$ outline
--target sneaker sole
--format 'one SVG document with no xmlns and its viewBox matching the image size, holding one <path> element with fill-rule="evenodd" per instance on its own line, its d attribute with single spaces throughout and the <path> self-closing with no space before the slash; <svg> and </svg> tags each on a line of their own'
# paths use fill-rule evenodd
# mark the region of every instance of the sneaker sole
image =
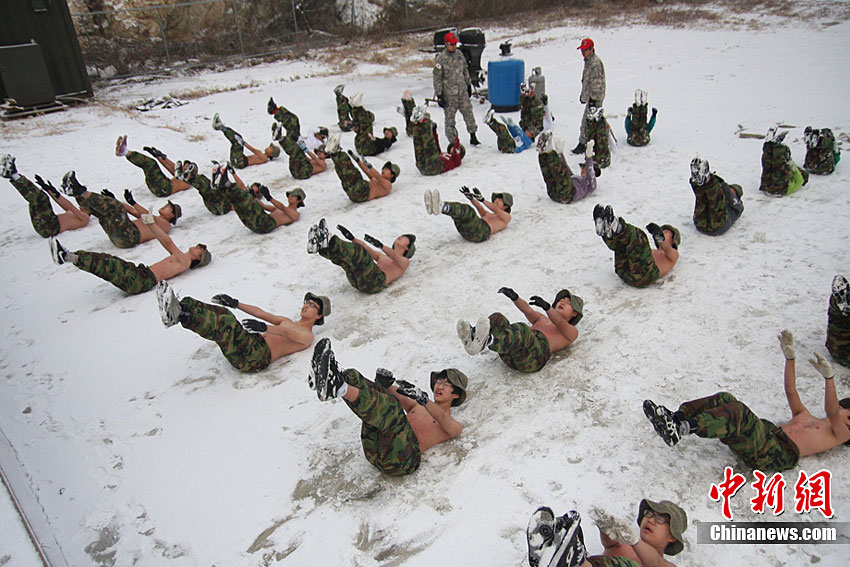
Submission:
<svg viewBox="0 0 850 567">
<path fill-rule="evenodd" d="M 669 446 L 675 446 L 678 441 L 675 424 L 666 416 L 659 414 L 659 406 L 650 400 L 645 400 L 643 405 L 644 413 L 650 421 L 655 431 L 665 442 Z"/>
<path fill-rule="evenodd" d="M 431 190 L 426 190 L 424 194 L 424 202 L 427 214 L 433 214 L 432 200 L 431 196 L 432 192 Z"/>
<path fill-rule="evenodd" d="M 558 546 L 549 564 L 552 565 L 562 565 L 566 567 L 575 567 L 580 565 L 580 561 L 584 559 L 580 553 L 576 556 L 576 546 L 573 542 L 578 538 L 578 534 L 580 527 L 580 522 L 578 519 L 572 522 Z"/>
<path fill-rule="evenodd" d="M 51 237 L 49 240 L 49 244 L 51 255 L 53 260 L 56 264 L 61 265 L 65 263 L 64 259 L 60 257 L 58 243 L 55 238 Z"/>
<path fill-rule="evenodd" d="M 431 196 L 431 214 L 436 215 L 440 215 L 442 207 L 441 198 L 438 190 L 433 190 Z"/>
<path fill-rule="evenodd" d="M 311 369 L 308 378 L 308 386 L 313 390 L 317 391 L 320 400 L 324 399 L 323 394 L 324 386 L 327 381 L 327 376 L 329 367 L 330 339 L 324 337 L 315 346 L 311 361 Z"/>
<path fill-rule="evenodd" d="M 168 285 L 167 282 L 163 280 L 156 285 L 156 293 L 159 310 L 162 322 L 164 326 L 169 327 L 175 325 L 176 321 L 172 322 L 170 314 L 172 305 L 175 299 L 176 299 L 173 292 Z"/>
</svg>

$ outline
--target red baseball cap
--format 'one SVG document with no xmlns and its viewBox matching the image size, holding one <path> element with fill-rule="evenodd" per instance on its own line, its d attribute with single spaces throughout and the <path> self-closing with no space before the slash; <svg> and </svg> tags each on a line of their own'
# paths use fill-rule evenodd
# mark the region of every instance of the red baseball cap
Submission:
<svg viewBox="0 0 850 567">
<path fill-rule="evenodd" d="M 594 48 L 594 43 L 590 38 L 586 38 L 582 40 L 580 45 L 577 49 L 581 50 L 585 50 Z"/>
<path fill-rule="evenodd" d="M 458 44 L 458 38 L 456 34 L 452 32 L 448 32 L 444 37 L 444 43 L 447 44 L 454 44 L 454 45 Z"/>
</svg>

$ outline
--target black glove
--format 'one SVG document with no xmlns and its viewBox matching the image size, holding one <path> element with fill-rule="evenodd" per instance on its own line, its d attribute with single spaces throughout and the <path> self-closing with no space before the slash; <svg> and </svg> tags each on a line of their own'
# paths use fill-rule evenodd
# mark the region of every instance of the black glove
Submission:
<svg viewBox="0 0 850 567">
<path fill-rule="evenodd" d="M 130 190 L 129 189 L 125 189 L 124 194 L 124 198 L 127 203 L 132 206 L 133 206 L 137 203 L 136 202 Z"/>
<path fill-rule="evenodd" d="M 107 189 L 102 189 L 101 192 L 102 195 L 115 199 L 116 198 L 114 194 L 110 191 Z"/>
<path fill-rule="evenodd" d="M 394 383 L 396 384 L 398 393 L 415 401 L 424 407 L 429 400 L 428 394 L 417 387 L 413 384 L 403 380 L 398 380 Z"/>
<path fill-rule="evenodd" d="M 349 149 L 347 152 L 350 157 L 356 162 L 360 162 L 360 156 L 356 154 L 353 150 Z"/>
<path fill-rule="evenodd" d="M 498 290 L 498 292 L 504 295 L 512 301 L 516 301 L 518 299 L 518 295 L 515 290 L 509 287 L 503 287 Z"/>
<path fill-rule="evenodd" d="M 548 311 L 551 307 L 549 303 L 539 296 L 531 296 L 529 303 L 530 305 L 542 308 L 544 311 Z"/>
<path fill-rule="evenodd" d="M 355 237 L 354 236 L 352 232 L 342 225 L 337 225 L 337 228 L 342 235 L 349 241 L 353 241 Z"/>
<path fill-rule="evenodd" d="M 277 109 L 277 106 L 272 97 L 270 97 L 270 98 L 267 105 L 267 111 L 269 115 L 274 115 Z"/>
<path fill-rule="evenodd" d="M 471 191 L 468 186 L 462 186 L 460 190 L 463 196 L 469 199 L 474 199 L 474 197 Z"/>
<path fill-rule="evenodd" d="M 467 85 L 467 92 L 469 97 L 471 97 L 472 93 L 472 89 L 471 85 Z"/>
<path fill-rule="evenodd" d="M 254 333 L 261 333 L 267 331 L 267 324 L 261 321 L 254 319 L 244 319 L 242 322 L 242 326 L 248 331 Z"/>
<path fill-rule="evenodd" d="M 381 241 L 374 237 L 368 234 L 364 234 L 364 240 L 368 243 L 380 249 L 382 249 L 384 245 Z"/>
<path fill-rule="evenodd" d="M 377 368 L 375 376 L 375 382 L 385 389 L 388 389 L 395 381 L 392 371 L 388 370 L 384 368 Z"/>
<path fill-rule="evenodd" d="M 212 297 L 212 302 L 226 307 L 233 308 L 237 308 L 240 301 L 226 294 L 217 294 Z"/>
<path fill-rule="evenodd" d="M 445 103 L 443 95 L 437 95 L 436 97 L 437 103 L 440 108 L 445 108 Z"/>
<path fill-rule="evenodd" d="M 150 154 L 155 158 L 159 158 L 164 159 L 168 156 L 162 152 L 155 147 L 145 146 L 142 150 Z"/>
<path fill-rule="evenodd" d="M 262 184 L 258 184 L 258 193 L 264 198 L 268 201 L 270 202 L 272 201 L 272 197 L 268 188 L 268 187 Z"/>
<path fill-rule="evenodd" d="M 548 95 L 544 93 L 540 96 L 540 100 L 543 105 L 548 105 Z"/>
<path fill-rule="evenodd" d="M 371 168 L 373 167 L 371 163 L 362 158 L 362 155 L 360 159 L 364 165 L 369 169 L 373 169 Z"/>
<path fill-rule="evenodd" d="M 228 161 L 226 164 L 226 170 L 231 174 L 235 174 L 235 170 L 232 164 Z"/>
<path fill-rule="evenodd" d="M 472 197 L 478 201 L 483 203 L 484 199 L 484 198 L 480 191 L 477 187 L 474 187 L 472 191 Z"/>
<path fill-rule="evenodd" d="M 59 193 L 57 189 L 49 182 L 44 181 L 39 175 L 35 175 L 35 179 L 38 184 L 44 191 L 48 193 L 55 198 L 59 198 Z"/>
<path fill-rule="evenodd" d="M 654 116 L 656 115 L 658 111 L 657 108 L 653 107 L 652 110 L 652 115 Z"/>
</svg>

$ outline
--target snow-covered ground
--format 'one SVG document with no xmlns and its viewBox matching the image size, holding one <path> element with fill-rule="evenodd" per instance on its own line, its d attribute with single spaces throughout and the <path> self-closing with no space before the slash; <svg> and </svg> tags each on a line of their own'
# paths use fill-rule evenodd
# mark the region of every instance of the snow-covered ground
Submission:
<svg viewBox="0 0 850 567">
<path fill-rule="evenodd" d="M 206 242 L 215 258 L 209 266 L 172 280 L 177 292 L 204 300 L 224 292 L 279 314 L 295 316 L 306 290 L 331 296 L 334 311 L 316 336 L 331 337 L 340 363 L 369 375 L 380 365 L 426 388 L 429 370 L 455 366 L 470 376 L 469 401 L 452 413 L 466 427 L 461 437 L 426 452 L 419 472 L 403 479 L 383 477 L 362 458 L 358 419 L 341 403 L 320 403 L 306 385 L 311 350 L 295 354 L 252 376 L 234 371 L 213 344 L 180 327 L 162 328 L 153 292 L 130 297 L 91 275 L 50 262 L 47 243 L 30 226 L 26 204 L 9 184 L 0 194 L 5 224 L 0 230 L 0 269 L 4 330 L 0 356 L 0 428 L 12 443 L 65 556 L 71 565 L 520 565 L 526 561 L 525 524 L 534 508 L 547 503 L 558 513 L 597 505 L 630 519 L 642 497 L 678 501 L 688 513 L 687 545 L 678 565 L 846 565 L 846 546 L 697 545 L 696 523 L 722 520 L 720 505 L 707 496 L 727 465 L 751 475 L 721 443 L 690 437 L 671 450 L 653 433 L 640 408 L 645 397 L 669 405 L 722 390 L 731 391 L 764 418 L 779 422 L 790 416 L 782 390 L 783 359 L 775 337 L 782 328 L 794 330 L 800 355 L 798 390 L 812 412 L 823 416 L 822 378 L 802 360 L 812 351 L 824 351 L 827 300 L 833 275 L 850 273 L 849 166 L 850 24 L 778 23 L 769 29 L 554 28 L 521 37 L 528 44 L 514 50 L 527 67 L 542 66 L 558 135 L 572 148 L 578 135 L 581 58 L 575 48 L 583 36 L 593 37 L 607 72 L 606 114 L 621 143 L 594 196 L 569 207 L 548 199 L 533 149 L 512 157 L 500 154 L 486 125 L 461 168 L 433 179 L 419 175 L 396 106 L 405 87 L 420 101 L 432 94 L 429 68 L 408 76 L 371 63 L 341 77 L 312 61 L 285 62 L 106 89 L 92 105 L 2 126 L 0 153 L 12 153 L 22 174 L 58 180 L 70 168 L 91 188 L 132 189 L 141 204 L 164 204 L 145 190 L 140 170 L 112 154 L 116 135 L 128 134 L 131 150 L 153 144 L 176 159 L 224 159 L 228 143 L 208 125 L 214 111 L 256 145 L 269 143 L 268 96 L 298 113 L 303 125 L 336 123 L 332 87 L 343 81 L 384 124 L 399 126 L 402 138 L 384 157 L 401 164 L 402 174 L 389 197 L 357 206 L 347 199 L 333 170 L 301 183 L 291 179 L 284 160 L 244 171 L 246 181 L 262 181 L 278 196 L 297 184 L 308 193 L 300 222 L 261 236 L 249 232 L 233 214 L 213 218 L 194 191 L 176 195 L 185 215 L 171 235 L 180 247 Z M 455 321 L 501 311 L 514 321 L 523 318 L 496 289 L 504 285 L 548 298 L 564 286 L 585 297 L 586 309 L 578 340 L 534 375 L 515 374 L 491 353 L 470 358 L 455 336 Z M 307 229 L 321 218 L 388 241 L 405 231 L 417 234 L 417 251 L 407 275 L 377 296 L 352 290 L 339 268 L 305 251 Z M 613 274 L 612 255 L 594 231 L 591 210 L 600 201 L 636 225 L 671 223 L 682 229 L 681 259 L 670 275 L 647 289 L 630 289 Z M 786 140 L 797 163 L 803 163 L 803 127 L 831 127 L 844 146 L 844 159 L 832 176 L 815 177 L 793 197 L 774 199 L 759 192 L 761 140 L 739 138 L 739 128 L 760 134 L 776 122 L 793 125 Z M 425 214 L 422 192 L 431 188 L 454 200 L 461 185 L 514 193 L 513 223 L 481 245 L 461 240 L 449 219 Z M 721 177 L 744 186 L 745 214 L 726 235 L 712 239 L 694 231 L 688 165 L 699 152 Z M 850 455 L 841 448 L 802 461 L 798 471 L 831 470 L 836 522 L 850 518 Z M 622 121 L 636 88 L 646 89 L 660 116 L 648 148 L 626 147 Z M 91 227 L 59 236 L 68 248 L 109 252 L 135 262 L 154 262 L 165 255 L 154 241 L 126 251 L 114 248 L 93 220 Z M 142 114 L 128 109 L 148 97 L 216 90 L 179 108 Z M 786 472 L 785 521 L 823 518 L 791 511 L 797 470 Z M 749 510 L 749 486 L 732 501 L 736 520 L 764 520 Z M 485 60 L 496 57 L 498 40 L 518 31 L 489 29 Z M 849 369 L 835 365 L 839 395 L 850 392 Z M 591 521 L 584 516 L 589 550 L 602 551 Z M 0 537 L 0 557 L 21 564 Z M 342 135 L 345 149 L 354 146 L 351 133 Z M 442 113 L 431 108 L 442 134 Z M 479 124 L 487 106 L 475 105 Z"/>
</svg>

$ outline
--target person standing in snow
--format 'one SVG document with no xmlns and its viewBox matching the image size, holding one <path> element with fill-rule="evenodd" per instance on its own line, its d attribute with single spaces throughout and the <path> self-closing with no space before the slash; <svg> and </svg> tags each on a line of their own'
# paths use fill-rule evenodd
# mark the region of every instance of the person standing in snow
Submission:
<svg viewBox="0 0 850 567">
<path fill-rule="evenodd" d="M 585 122 L 588 118 L 590 107 L 602 108 L 606 92 L 606 83 L 604 65 L 600 58 L 596 55 L 594 43 L 591 38 L 584 38 L 578 48 L 581 52 L 584 59 L 584 64 L 581 82 L 582 87 L 579 99 L 581 103 L 586 105 L 581 123 L 580 136 L 577 146 L 572 150 L 572 154 L 580 154 L 584 152 L 588 136 L 587 127 Z M 599 145 L 599 140 L 597 140 L 597 148 Z"/>
<path fill-rule="evenodd" d="M 231 144 L 229 159 L 230 163 L 237 169 L 242 169 L 249 166 L 263 164 L 280 156 L 280 149 L 272 143 L 262 151 L 246 143 L 241 135 L 231 128 L 224 125 L 220 118 L 219 114 L 215 113 L 212 120 L 212 128 L 223 133 Z M 246 147 L 251 153 L 248 157 L 243 153 Z"/>
<path fill-rule="evenodd" d="M 457 324 L 457 333 L 469 355 L 480 354 L 486 348 L 498 353 L 503 362 L 513 369 L 526 373 L 538 372 L 548 361 L 552 353 L 562 350 L 576 340 L 578 332 L 575 326 L 583 316 L 583 299 L 566 289 L 559 290 L 551 305 L 539 296 L 531 296 L 529 303 L 520 298 L 512 288 L 502 287 L 499 292 L 507 297 L 526 317 L 531 324 L 519 323 L 510 324 L 507 318 L 499 311 L 479 320 L 474 327 L 461 319 Z M 534 310 L 531 306 L 540 307 L 545 315 Z"/>
<path fill-rule="evenodd" d="M 44 181 L 38 174 L 34 177 L 41 189 L 37 187 L 28 179 L 18 173 L 15 164 L 15 158 L 9 154 L 5 154 L 0 160 L 0 177 L 6 178 L 29 203 L 29 212 L 32 226 L 39 235 L 45 238 L 53 237 L 64 231 L 79 229 L 88 225 L 90 216 L 88 212 L 76 207 L 67 199 L 48 181 Z M 48 194 L 66 211 L 58 215 L 53 211 Z"/>
<path fill-rule="evenodd" d="M 304 350 L 313 343 L 313 325 L 323 325 L 325 317 L 331 314 L 331 305 L 328 297 L 315 295 L 309 292 L 305 295 L 298 322 L 286 317 L 269 313 L 258 307 L 244 303 L 226 294 L 217 294 L 211 299 L 216 305 L 207 304 L 190 297 L 178 298 L 167 282 L 161 281 L 156 288 L 158 305 L 163 324 L 166 328 L 179 324 L 206 339 L 216 342 L 224 356 L 233 367 L 242 372 L 259 372 L 283 356 Z M 238 309 L 256 318 L 240 321 L 226 308 Z"/>
<path fill-rule="evenodd" d="M 459 436 L 464 427 L 451 416 L 451 409 L 465 402 L 468 379 L 462 372 L 454 368 L 430 372 L 430 384 L 434 399 L 410 382 L 395 379 L 391 371 L 381 368 L 377 369 L 375 381 L 367 380 L 357 369 L 340 369 L 331 347 L 330 339 L 324 338 L 317 343 L 312 357 L 309 384 L 321 401 L 342 398 L 346 404 L 362 421 L 361 439 L 364 455 L 371 464 L 387 475 L 402 476 L 415 472 L 420 467 L 421 453 L 437 444 Z"/>
<path fill-rule="evenodd" d="M 472 90 L 472 86 L 465 56 L 457 49 L 458 39 L 456 34 L 449 32 L 444 37 L 445 49 L 436 56 L 432 74 L 435 98 L 440 106 L 444 109 L 445 131 L 447 141 L 453 142 L 458 135 L 455 125 L 456 112 L 460 111 L 465 122 L 470 138 L 470 145 L 479 145 L 480 143 L 476 136 L 477 126 L 474 116 L 470 99 Z"/>
<path fill-rule="evenodd" d="M 574 203 L 584 198 L 595 191 L 597 187 L 597 175 L 601 174 L 601 170 L 594 162 L 594 140 L 588 140 L 585 151 L 585 163 L 581 166 L 580 175 L 573 175 L 563 154 L 564 141 L 560 139 L 553 143 L 552 132 L 543 132 L 540 137 L 537 144 L 539 165 L 549 197 L 554 201 L 566 204 Z"/>
<path fill-rule="evenodd" d="M 545 506 L 537 509 L 531 517 L 526 530 L 529 566 L 537 567 L 676 567 L 664 555 L 675 556 L 685 548 L 683 534 L 687 529 L 687 516 L 683 509 L 674 503 L 666 500 L 658 502 L 644 499 L 640 502 L 637 518 L 639 535 L 635 533 L 631 524 L 616 518 L 596 507 L 592 508 L 589 514 L 599 528 L 601 542 L 605 550 L 603 555 L 588 556 L 580 523 L 582 517 L 574 510 L 556 518 L 551 508 Z"/>
<path fill-rule="evenodd" d="M 787 401 L 792 414 L 791 420 L 778 426 L 755 415 L 749 408 L 725 391 L 711 396 L 682 403 L 675 412 L 650 400 L 644 400 L 643 409 L 656 432 L 669 446 L 676 446 L 685 435 L 694 434 L 700 437 L 717 439 L 730 448 L 750 467 L 763 471 L 783 471 L 796 467 L 800 458 L 823 452 L 843 444 L 850 445 L 850 398 L 838 400 L 834 383 L 834 372 L 829 362 L 819 352 L 809 361 L 824 378 L 824 396 L 825 418 L 815 418 L 803 404 L 796 388 L 795 347 L 793 334 L 785 329 L 778 337 L 781 349 L 785 357 L 784 386 Z"/>
<path fill-rule="evenodd" d="M 668 223 L 662 226 L 650 222 L 646 227 L 652 236 L 657 249 L 652 251 L 645 234 L 634 226 L 629 224 L 621 217 L 615 217 L 612 207 L 596 204 L 593 213 L 597 233 L 614 253 L 615 273 L 627 284 L 639 288 L 646 287 L 672 270 L 679 257 L 678 246 L 681 240 L 680 231 Z"/>
<path fill-rule="evenodd" d="M 312 226 L 308 235 L 308 253 L 312 254 L 317 253 L 343 269 L 350 284 L 359 291 L 370 294 L 378 293 L 405 273 L 415 252 L 415 235 L 405 234 L 396 238 L 391 247 L 386 246 L 379 240 L 367 234 L 363 240 L 358 239 L 345 226 L 337 225 L 338 230 L 349 242 L 345 242 L 336 236 L 331 237 L 324 218 L 317 224 Z M 370 244 L 378 249 L 373 249 Z"/>
<path fill-rule="evenodd" d="M 451 217 L 459 234 L 466 240 L 472 242 L 482 242 L 489 239 L 490 235 L 505 229 L 511 219 L 510 213 L 513 202 L 512 194 L 505 192 L 493 193 L 490 201 L 485 200 L 478 187 L 471 190 L 464 185 L 460 190 L 461 194 L 469 200 L 471 205 L 455 202 L 442 202 L 440 195 L 438 190 L 427 190 L 424 196 L 426 211 L 430 214 L 437 215 L 444 214 Z"/>
</svg>

